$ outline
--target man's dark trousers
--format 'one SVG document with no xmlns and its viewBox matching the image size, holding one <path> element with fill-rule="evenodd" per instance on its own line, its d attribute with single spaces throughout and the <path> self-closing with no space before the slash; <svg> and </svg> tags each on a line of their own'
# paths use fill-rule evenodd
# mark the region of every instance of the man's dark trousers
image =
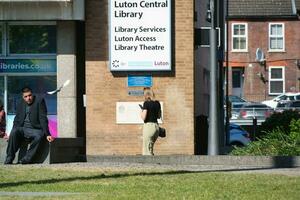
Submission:
<svg viewBox="0 0 300 200">
<path fill-rule="evenodd" d="M 30 142 L 30 146 L 26 154 L 22 160 L 26 161 L 27 162 L 31 162 L 31 161 L 33 157 L 36 153 L 38 148 L 41 141 L 44 137 L 44 135 L 41 129 L 36 129 L 21 127 L 15 127 L 17 128 L 13 128 L 9 137 L 7 149 L 7 158 L 9 158 L 13 160 L 15 156 L 15 154 L 19 149 L 21 145 L 22 141 L 26 140 L 24 139 L 28 139 L 32 142 Z"/>
</svg>

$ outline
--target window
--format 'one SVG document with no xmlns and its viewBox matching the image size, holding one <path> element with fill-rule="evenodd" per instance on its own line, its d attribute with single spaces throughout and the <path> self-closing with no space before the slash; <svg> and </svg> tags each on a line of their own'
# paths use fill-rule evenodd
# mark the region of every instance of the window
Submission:
<svg viewBox="0 0 300 200">
<path fill-rule="evenodd" d="M 8 35 L 9 39 L 9 54 L 56 54 L 56 25 L 22 24 L 9 24 L 9 31 Z"/>
<path fill-rule="evenodd" d="M 56 71 L 56 41 L 57 43 L 56 35 L 56 22 L 46 21 L 27 21 L 13 22 L 0 22 L 0 71 L 2 72 L 0 76 L 0 102 L 4 104 L 7 113 L 6 128 L 8 134 L 12 128 L 17 104 L 21 99 L 21 88 L 26 85 L 31 87 L 34 93 L 45 97 L 48 113 L 49 128 L 52 135 L 57 137 L 57 95 L 46 95 L 46 92 L 56 89 L 57 84 Z"/>
<path fill-rule="evenodd" d="M 56 76 L 8 76 L 7 83 L 8 88 L 7 90 L 8 100 L 7 113 L 11 115 L 11 114 L 15 114 L 16 110 L 16 107 L 19 101 L 22 100 L 21 90 L 24 86 L 28 86 L 32 89 L 34 94 L 45 97 L 45 99 L 47 107 L 48 115 L 55 115 L 57 112 L 57 106 L 56 95 L 46 95 L 46 92 L 49 91 L 56 89 Z"/>
<path fill-rule="evenodd" d="M 278 94 L 284 93 L 285 91 L 285 80 L 284 67 L 270 67 L 269 70 L 269 94 L 273 95 Z"/>
<path fill-rule="evenodd" d="M 278 97 L 278 100 L 281 101 L 282 100 L 286 100 L 287 98 L 287 96 L 286 95 L 282 95 Z"/>
<path fill-rule="evenodd" d="M 284 23 L 278 24 L 271 23 L 270 25 L 269 23 L 269 50 L 272 51 L 284 51 Z"/>
<path fill-rule="evenodd" d="M 232 23 L 232 50 L 235 51 L 247 51 L 247 24 L 243 23 L 244 24 L 238 24 L 234 23 L 233 25 Z"/>
<path fill-rule="evenodd" d="M 3 50 L 3 26 L 4 25 L 0 24 L 0 55 L 4 54 L 3 53 L 2 48 Z"/>
</svg>

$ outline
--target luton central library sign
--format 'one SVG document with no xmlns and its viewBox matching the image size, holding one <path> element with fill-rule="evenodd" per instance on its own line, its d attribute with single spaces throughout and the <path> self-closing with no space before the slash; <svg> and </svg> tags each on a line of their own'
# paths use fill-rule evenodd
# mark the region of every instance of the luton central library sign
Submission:
<svg viewBox="0 0 300 200">
<path fill-rule="evenodd" d="M 110 67 L 111 71 L 163 71 L 171 70 L 171 0 L 163 0 L 165 1 L 153 0 L 109 0 L 109 26 L 110 40 L 109 44 L 110 52 Z"/>
</svg>

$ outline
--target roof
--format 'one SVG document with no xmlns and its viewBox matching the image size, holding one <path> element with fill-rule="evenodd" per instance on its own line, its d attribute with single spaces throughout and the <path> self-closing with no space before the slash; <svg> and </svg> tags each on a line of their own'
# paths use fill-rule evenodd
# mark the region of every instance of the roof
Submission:
<svg viewBox="0 0 300 200">
<path fill-rule="evenodd" d="M 229 18 L 250 18 L 271 17 L 275 18 L 276 17 L 283 18 L 296 17 L 297 15 L 295 9 L 293 6 L 292 0 L 228 0 L 229 4 L 228 8 L 229 14 Z M 300 4 L 300 0 L 295 0 L 296 2 L 296 6 L 299 10 Z"/>
</svg>

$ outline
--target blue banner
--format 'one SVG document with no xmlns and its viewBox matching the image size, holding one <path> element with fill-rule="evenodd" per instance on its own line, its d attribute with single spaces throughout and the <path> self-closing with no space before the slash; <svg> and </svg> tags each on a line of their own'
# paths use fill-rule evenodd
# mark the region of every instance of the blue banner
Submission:
<svg viewBox="0 0 300 200">
<path fill-rule="evenodd" d="M 152 85 L 152 76 L 148 75 L 142 76 L 137 76 L 129 75 L 128 78 L 128 87 L 151 87 Z"/>
<path fill-rule="evenodd" d="M 23 73 L 42 72 L 56 72 L 57 68 L 56 59 L 0 59 L 0 73 Z"/>
</svg>

